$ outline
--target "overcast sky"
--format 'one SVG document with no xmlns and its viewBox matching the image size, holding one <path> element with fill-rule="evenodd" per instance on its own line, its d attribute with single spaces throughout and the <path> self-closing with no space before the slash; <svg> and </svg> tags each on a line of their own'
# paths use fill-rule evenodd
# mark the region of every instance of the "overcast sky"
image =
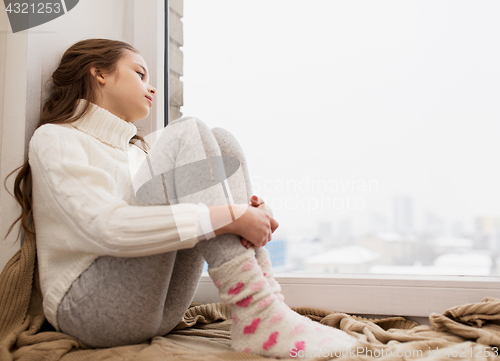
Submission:
<svg viewBox="0 0 500 361">
<path fill-rule="evenodd" d="M 331 221 L 335 230 L 343 220 L 351 220 L 355 235 L 372 230 L 376 214 L 387 220 L 389 227 L 393 224 L 393 197 L 401 195 L 413 198 L 415 229 L 423 229 L 428 211 L 443 218 L 449 227 L 453 221 L 462 221 L 467 230 L 472 230 L 474 216 L 500 216 L 500 169 L 497 161 L 500 150 L 500 47 L 500 1 L 429 0 L 399 1 L 314 0 L 307 2 L 291 0 L 253 1 L 216 0 L 185 0 L 184 5 L 184 115 L 193 115 L 203 120 L 211 127 L 224 127 L 236 135 L 246 153 L 255 193 L 267 200 L 283 230 L 291 229 L 298 224 L 315 228 L 318 221 Z M 327 190 L 312 191 L 327 182 Z"/>
</svg>

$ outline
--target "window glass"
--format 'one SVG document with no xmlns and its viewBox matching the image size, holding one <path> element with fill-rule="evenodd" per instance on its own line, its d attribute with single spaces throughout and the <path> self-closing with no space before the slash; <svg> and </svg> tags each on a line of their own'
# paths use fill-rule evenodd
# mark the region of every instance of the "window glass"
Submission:
<svg viewBox="0 0 500 361">
<path fill-rule="evenodd" d="M 246 154 L 254 192 L 268 203 L 280 225 L 268 247 L 272 253 L 276 271 L 331 273 L 363 273 L 473 275 L 497 275 L 500 247 L 500 170 L 496 160 L 500 152 L 500 21 L 500 2 L 451 0 L 386 1 L 318 0 L 307 2 L 275 0 L 271 1 L 189 0 L 184 2 L 184 105 L 180 111 L 204 120 L 209 126 L 226 128 L 236 136 Z"/>
</svg>

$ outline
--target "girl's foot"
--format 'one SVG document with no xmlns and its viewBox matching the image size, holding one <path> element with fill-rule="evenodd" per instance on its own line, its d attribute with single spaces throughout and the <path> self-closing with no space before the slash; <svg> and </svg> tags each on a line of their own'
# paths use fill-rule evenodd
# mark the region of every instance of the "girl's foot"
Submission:
<svg viewBox="0 0 500 361">
<path fill-rule="evenodd" d="M 218 289 L 222 301 L 230 306 L 233 320 L 231 328 L 231 347 L 237 351 L 255 353 L 263 356 L 284 358 L 299 356 L 316 351 L 316 354 L 326 347 L 331 352 L 346 350 L 353 346 L 356 339 L 341 330 L 320 324 L 300 315 L 289 308 L 285 303 L 280 301 L 272 291 L 270 286 L 255 258 L 255 250 L 251 248 L 242 254 L 216 268 L 209 268 L 208 272 Z"/>
</svg>

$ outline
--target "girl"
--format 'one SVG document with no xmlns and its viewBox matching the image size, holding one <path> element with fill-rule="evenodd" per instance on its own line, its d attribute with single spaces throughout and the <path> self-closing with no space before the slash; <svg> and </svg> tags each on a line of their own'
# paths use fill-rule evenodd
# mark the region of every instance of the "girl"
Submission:
<svg viewBox="0 0 500 361">
<path fill-rule="evenodd" d="M 21 225 L 29 233 L 26 222 L 31 212 L 35 223 L 38 264 L 45 316 L 57 331 L 66 333 L 95 348 L 141 343 L 155 336 L 167 334 L 180 322 L 194 296 L 205 261 L 209 264 L 208 272 L 218 290 L 222 300 L 232 311 L 231 344 L 235 350 L 273 357 L 288 357 L 299 352 L 327 347 L 340 351 L 352 347 L 354 339 L 345 332 L 319 324 L 292 311 L 284 302 L 279 284 L 274 280 L 269 255 L 264 246 L 278 226 L 269 207 L 257 196 L 250 197 L 251 185 L 243 151 L 232 134 L 221 128 L 210 129 L 197 118 L 181 118 L 170 123 L 163 131 L 138 168 L 132 172 L 128 163 L 133 139 L 142 141 L 133 122 L 147 117 L 157 90 L 150 85 L 148 67 L 136 49 L 124 42 L 102 39 L 91 39 L 77 42 L 66 51 L 52 77 L 52 92 L 44 105 L 39 124 L 29 143 L 28 161 L 24 164 L 15 181 L 15 196 L 22 207 Z"/>
</svg>

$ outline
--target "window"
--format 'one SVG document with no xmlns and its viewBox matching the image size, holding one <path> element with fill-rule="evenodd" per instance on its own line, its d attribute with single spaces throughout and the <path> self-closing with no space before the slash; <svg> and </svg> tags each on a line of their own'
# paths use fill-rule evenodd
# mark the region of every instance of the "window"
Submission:
<svg viewBox="0 0 500 361">
<path fill-rule="evenodd" d="M 184 97 L 183 114 L 199 117 L 212 126 L 222 126 L 235 134 L 246 153 L 255 192 L 269 203 L 280 225 L 274 236 L 275 257 L 287 258 L 281 265 L 273 259 L 275 271 L 315 274 L 390 274 L 497 276 L 497 260 L 500 243 L 500 173 L 494 165 L 494 155 L 499 153 L 500 111 L 496 105 L 500 96 L 499 52 L 493 45 L 498 41 L 500 5 L 493 2 L 481 3 L 466 1 L 315 1 L 310 3 L 283 1 L 244 3 L 218 0 L 213 2 L 191 1 L 184 3 Z"/>
</svg>

